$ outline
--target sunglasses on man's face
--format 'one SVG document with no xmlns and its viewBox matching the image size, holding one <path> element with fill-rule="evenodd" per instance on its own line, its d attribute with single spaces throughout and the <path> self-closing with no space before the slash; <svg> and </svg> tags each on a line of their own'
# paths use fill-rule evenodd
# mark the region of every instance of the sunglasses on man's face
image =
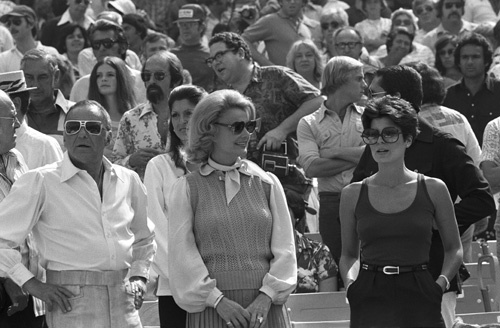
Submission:
<svg viewBox="0 0 500 328">
<path fill-rule="evenodd" d="M 431 6 L 424 6 L 416 8 L 415 12 L 418 16 L 424 13 L 425 12 L 431 12 L 435 9 Z"/>
<path fill-rule="evenodd" d="M 372 145 L 377 143 L 380 137 L 382 137 L 382 140 L 386 143 L 394 143 L 398 141 L 399 135 L 403 133 L 397 128 L 395 127 L 387 127 L 380 132 L 375 129 L 365 129 L 362 133 L 361 137 L 362 137 L 364 143 L 368 145 Z"/>
<path fill-rule="evenodd" d="M 158 71 L 153 73 L 149 72 L 142 72 L 141 74 L 141 78 L 143 81 L 144 82 L 149 82 L 152 76 L 154 76 L 154 78 L 156 81 L 160 81 L 164 80 L 167 75 L 166 72 Z"/>
<path fill-rule="evenodd" d="M 84 127 L 84 128 L 89 134 L 94 135 L 100 135 L 100 134 L 102 130 L 102 122 L 98 121 L 88 120 L 69 120 L 65 122 L 65 133 L 68 135 L 74 135 L 80 132 L 81 128 Z"/>
<path fill-rule="evenodd" d="M 5 23 L 6 27 L 8 27 L 12 25 L 16 26 L 20 26 L 22 23 L 22 18 L 18 17 L 14 17 L 16 18 L 11 18 L 6 21 Z"/>
<path fill-rule="evenodd" d="M 251 120 L 253 121 L 243 122 L 244 121 L 235 122 L 231 124 L 227 124 L 216 122 L 214 124 L 230 128 L 234 135 L 238 135 L 242 133 L 244 128 L 245 129 L 250 133 L 252 133 L 256 130 L 257 122 L 256 120 Z"/>
<path fill-rule="evenodd" d="M 445 3 L 444 6 L 446 9 L 450 9 L 454 6 L 455 8 L 459 9 L 463 8 L 464 4 L 461 2 L 447 2 L 449 3 Z"/>
<path fill-rule="evenodd" d="M 104 48 L 108 49 L 112 48 L 114 44 L 118 42 L 117 40 L 109 39 L 104 39 L 102 40 L 98 40 L 92 41 L 92 48 L 95 50 L 99 50 L 101 47 L 102 44 L 104 47 Z"/>
</svg>

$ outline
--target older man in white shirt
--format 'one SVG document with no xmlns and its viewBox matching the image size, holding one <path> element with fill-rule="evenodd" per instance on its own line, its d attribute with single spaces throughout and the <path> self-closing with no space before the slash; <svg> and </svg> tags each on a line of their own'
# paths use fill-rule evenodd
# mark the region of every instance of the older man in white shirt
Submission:
<svg viewBox="0 0 500 328">
<path fill-rule="evenodd" d="M 103 155 L 104 149 L 111 137 L 111 121 L 105 109 L 95 101 L 82 101 L 73 106 L 66 116 L 64 138 L 67 151 L 62 161 L 30 171 L 17 180 L 10 193 L 4 200 L 0 209 L 0 220 L 3 224 L 0 233 L 0 273 L 5 274 L 30 294 L 45 301 L 48 308 L 47 323 L 52 328 L 71 327 L 75 328 L 100 327 L 142 327 L 137 310 L 141 305 L 150 266 L 156 247 L 154 240 L 154 226 L 147 216 L 147 200 L 145 188 L 136 173 L 122 167 L 111 164 Z M 31 230 L 40 251 L 41 264 L 47 271 L 47 282 L 43 283 L 34 277 L 21 262 L 20 252 L 14 247 L 20 244 Z"/>
</svg>

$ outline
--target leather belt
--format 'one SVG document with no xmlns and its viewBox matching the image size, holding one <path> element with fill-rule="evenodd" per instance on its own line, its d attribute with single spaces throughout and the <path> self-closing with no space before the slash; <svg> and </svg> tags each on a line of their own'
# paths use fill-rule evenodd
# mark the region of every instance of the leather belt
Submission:
<svg viewBox="0 0 500 328">
<path fill-rule="evenodd" d="M 387 275 L 393 275 L 397 274 L 413 272 L 418 271 L 424 271 L 428 269 L 428 268 L 427 264 L 424 264 L 412 266 L 385 266 L 371 265 L 364 263 L 361 265 L 361 269 L 365 270 L 370 271 L 382 272 Z"/>
</svg>

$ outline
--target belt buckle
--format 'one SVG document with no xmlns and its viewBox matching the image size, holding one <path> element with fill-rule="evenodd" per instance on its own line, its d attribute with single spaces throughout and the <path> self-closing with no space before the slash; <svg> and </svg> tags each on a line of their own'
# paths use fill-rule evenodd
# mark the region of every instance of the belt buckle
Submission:
<svg viewBox="0 0 500 328">
<path fill-rule="evenodd" d="M 401 273 L 399 271 L 399 266 L 384 266 L 382 272 L 387 275 L 392 275 Z"/>
</svg>

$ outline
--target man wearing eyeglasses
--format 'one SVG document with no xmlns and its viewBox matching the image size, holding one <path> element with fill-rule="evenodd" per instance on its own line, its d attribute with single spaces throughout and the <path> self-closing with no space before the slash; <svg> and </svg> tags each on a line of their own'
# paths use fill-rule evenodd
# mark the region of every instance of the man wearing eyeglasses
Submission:
<svg viewBox="0 0 500 328">
<path fill-rule="evenodd" d="M 478 25 L 470 22 L 463 19 L 465 0 L 439 0 L 436 6 L 437 11 L 437 15 L 441 20 L 441 24 L 426 34 L 422 39 L 422 43 L 428 47 L 434 52 L 436 51 L 434 46 L 438 38 L 444 33 L 446 33 L 458 36 L 471 31 Z"/>
<path fill-rule="evenodd" d="M 455 214 L 461 235 L 474 223 L 491 214 L 495 208 L 495 204 L 486 181 L 473 161 L 467 154 L 464 146 L 449 134 L 434 128 L 419 116 L 419 128 L 420 132 L 413 143 L 405 152 L 405 163 L 408 168 L 424 175 L 441 179 L 447 186 L 452 199 L 455 203 Z M 422 80 L 417 71 L 402 64 L 379 69 L 369 87 L 370 93 L 373 97 L 380 97 L 386 95 L 398 96 L 408 101 L 419 113 L 423 97 Z M 447 328 L 451 328 L 454 322 L 457 293 L 460 289 L 460 281 L 458 274 L 451 282 L 450 288 L 443 294 L 442 308 L 442 314 Z M 434 230 L 430 253 L 429 270 L 435 280 L 440 274 L 444 255 L 443 244 L 438 232 Z M 378 166 L 373 158 L 369 148 L 367 146 L 353 174 L 353 182 L 360 181 L 378 171 Z"/>
<path fill-rule="evenodd" d="M 110 21 L 104 20 L 98 20 L 92 27 L 89 32 L 89 37 L 96 62 L 101 61 L 104 57 L 109 56 L 117 57 L 126 60 L 127 56 L 128 45 L 122 27 Z M 90 72 L 76 81 L 71 91 L 70 98 L 72 101 L 77 102 L 88 98 L 88 94 L 90 77 Z M 142 83 L 139 70 L 130 67 L 130 63 L 126 61 L 127 65 L 127 71 L 129 74 L 128 78 L 132 80 L 138 103 L 146 101 L 144 84 Z M 79 54 L 79 65 L 80 63 L 80 55 L 85 49 Z M 91 64 L 93 68 L 95 63 Z M 138 67 L 140 70 L 140 63 Z"/>
<path fill-rule="evenodd" d="M 181 62 L 173 53 L 166 51 L 161 51 L 147 59 L 142 72 L 142 79 L 146 88 L 147 101 L 124 113 L 119 124 L 118 133 L 113 150 L 113 162 L 135 170 L 143 178 L 146 166 L 150 159 L 166 151 L 169 143 L 168 124 L 170 117 L 168 102 L 170 91 L 183 83 L 183 68 Z"/>
<path fill-rule="evenodd" d="M 55 48 L 43 45 L 38 41 L 35 38 L 37 34 L 37 17 L 33 9 L 24 5 L 14 6 L 12 11 L 0 17 L 0 21 L 6 25 L 10 32 L 15 42 L 15 46 L 9 50 L 0 53 L 0 73 L 20 70 L 20 63 L 22 58 L 25 53 L 32 49 L 40 49 L 50 54 L 55 55 L 59 54 Z"/>
<path fill-rule="evenodd" d="M 64 140 L 67 151 L 62 161 L 28 172 L 16 181 L 0 209 L 0 220 L 2 227 L 0 234 L 0 271 L 4 273 L 26 292 L 44 301 L 47 307 L 47 323 L 52 328 L 82 328 L 93 327 L 120 328 L 124 327 L 137 328 L 142 327 L 137 310 L 141 307 L 149 272 L 149 267 L 155 252 L 153 225 L 147 216 L 147 200 L 146 191 L 137 174 L 120 166 L 111 164 L 103 155 L 104 149 L 111 139 L 111 120 L 105 109 L 95 101 L 81 101 L 71 108 L 65 120 Z M 39 281 L 21 262 L 21 256 L 16 248 L 31 230 L 40 251 L 41 264 L 46 270 L 46 282 Z"/>
<path fill-rule="evenodd" d="M 92 18 L 86 15 L 86 11 L 91 1 L 89 0 L 67 0 L 68 7 L 62 15 L 49 20 L 44 24 L 42 28 L 40 41 L 45 45 L 55 47 L 59 46 L 61 32 L 63 27 L 71 23 L 77 24 L 87 30 L 94 21 Z"/>
<path fill-rule="evenodd" d="M 215 75 L 212 69 L 205 64 L 205 59 L 210 56 L 209 47 L 201 42 L 206 29 L 206 14 L 203 8 L 196 4 L 188 4 L 181 7 L 178 14 L 178 19 L 176 23 L 179 29 L 180 35 L 180 45 L 171 50 L 181 61 L 184 69 L 189 71 L 193 80 L 193 84 L 203 87 L 206 91 L 212 91 L 214 80 Z"/>
</svg>

